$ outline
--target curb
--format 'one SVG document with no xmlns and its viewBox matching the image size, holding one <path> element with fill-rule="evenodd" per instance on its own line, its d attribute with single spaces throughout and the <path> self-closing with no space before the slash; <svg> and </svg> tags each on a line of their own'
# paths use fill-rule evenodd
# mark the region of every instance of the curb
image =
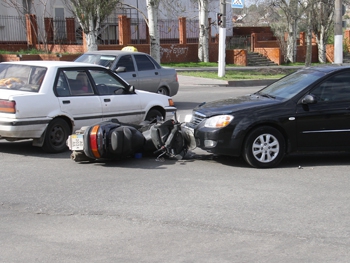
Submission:
<svg viewBox="0 0 350 263">
<path fill-rule="evenodd" d="M 256 86 L 266 86 L 278 80 L 276 79 L 266 79 L 262 80 L 246 80 L 228 81 L 228 82 L 227 86 L 234 87 L 239 87 Z"/>
</svg>

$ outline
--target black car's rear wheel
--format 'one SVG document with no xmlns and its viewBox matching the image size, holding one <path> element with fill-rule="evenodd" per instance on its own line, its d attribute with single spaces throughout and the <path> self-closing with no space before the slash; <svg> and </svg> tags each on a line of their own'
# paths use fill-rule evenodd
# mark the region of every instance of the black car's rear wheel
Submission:
<svg viewBox="0 0 350 263">
<path fill-rule="evenodd" d="M 280 132 L 276 129 L 272 127 L 267 126 L 263 126 L 255 129 L 249 133 L 245 141 L 243 153 L 243 156 L 247 163 L 254 167 L 259 168 L 268 168 L 277 166 L 280 162 L 284 156 L 285 152 L 285 142 L 284 138 Z"/>
<path fill-rule="evenodd" d="M 44 151 L 52 153 L 57 153 L 62 152 L 68 149 L 66 143 L 67 138 L 71 134 L 71 130 L 68 124 L 65 120 L 58 118 L 51 121 L 46 130 L 43 147 L 42 147 Z"/>
</svg>

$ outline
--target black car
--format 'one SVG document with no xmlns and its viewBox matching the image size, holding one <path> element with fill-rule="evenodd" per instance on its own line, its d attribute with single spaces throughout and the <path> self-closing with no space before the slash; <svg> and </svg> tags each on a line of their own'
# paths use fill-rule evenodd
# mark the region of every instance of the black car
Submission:
<svg viewBox="0 0 350 263">
<path fill-rule="evenodd" d="M 191 121 L 185 125 L 194 131 L 197 147 L 217 155 L 242 156 L 250 166 L 261 168 L 276 167 L 286 154 L 295 152 L 332 151 L 350 151 L 350 67 L 346 66 L 330 65 L 332 66 L 306 67 L 288 75 L 255 93 L 245 96 L 203 103 L 194 109 Z"/>
</svg>

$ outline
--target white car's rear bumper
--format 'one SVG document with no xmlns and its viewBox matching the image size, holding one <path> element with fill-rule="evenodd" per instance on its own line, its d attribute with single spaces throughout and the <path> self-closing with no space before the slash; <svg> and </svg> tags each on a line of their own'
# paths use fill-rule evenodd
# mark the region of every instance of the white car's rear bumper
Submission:
<svg viewBox="0 0 350 263">
<path fill-rule="evenodd" d="M 39 119 L 34 120 L 30 119 L 22 120 L 18 120 L 0 119 L 0 139 L 23 139 L 40 138 L 47 126 L 50 120 L 49 119 L 45 120 L 37 120 Z"/>
</svg>

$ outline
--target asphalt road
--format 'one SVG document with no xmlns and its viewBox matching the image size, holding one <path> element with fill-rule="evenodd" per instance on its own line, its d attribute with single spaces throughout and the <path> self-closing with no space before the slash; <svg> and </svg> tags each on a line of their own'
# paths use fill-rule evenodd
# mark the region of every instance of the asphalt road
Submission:
<svg viewBox="0 0 350 263">
<path fill-rule="evenodd" d="M 232 262 L 350 262 L 350 182 L 349 177 L 350 155 L 290 156 L 276 169 L 254 169 L 249 167 L 240 158 L 216 157 L 196 149 L 181 161 L 166 160 L 157 162 L 154 155 L 145 155 L 140 159 L 129 159 L 117 162 L 77 163 L 69 159 L 69 152 L 53 155 L 43 153 L 40 149 L 32 147 L 29 142 L 0 142 L 0 262 L 36 262 L 69 262 Z M 257 88 L 235 88 L 223 86 L 219 83 L 204 83 L 180 77 L 181 91 L 173 98 L 179 109 L 180 118 L 190 112 L 192 107 L 203 101 L 249 93 Z"/>
</svg>

